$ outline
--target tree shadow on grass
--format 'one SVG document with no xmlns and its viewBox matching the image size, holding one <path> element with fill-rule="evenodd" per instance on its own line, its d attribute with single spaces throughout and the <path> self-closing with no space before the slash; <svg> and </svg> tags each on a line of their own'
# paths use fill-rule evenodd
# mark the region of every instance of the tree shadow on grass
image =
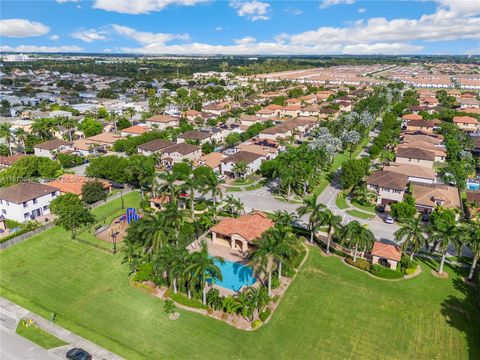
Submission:
<svg viewBox="0 0 480 360">
<path fill-rule="evenodd" d="M 449 325 L 464 333 L 467 341 L 469 359 L 480 359 L 480 297 L 479 288 L 464 282 L 464 275 L 466 275 L 466 269 L 456 269 L 456 272 L 462 276 L 454 278 L 452 282 L 455 289 L 464 295 L 459 297 L 451 295 L 446 298 L 441 304 L 441 313 L 446 319 Z M 476 285 L 480 284 L 479 280 Z"/>
<path fill-rule="evenodd" d="M 422 257 L 421 259 L 420 257 L 420 262 L 424 264 L 428 267 L 435 271 L 437 271 L 439 266 L 439 263 L 433 259 L 432 258 Z M 447 264 L 444 265 L 447 266 Z"/>
</svg>

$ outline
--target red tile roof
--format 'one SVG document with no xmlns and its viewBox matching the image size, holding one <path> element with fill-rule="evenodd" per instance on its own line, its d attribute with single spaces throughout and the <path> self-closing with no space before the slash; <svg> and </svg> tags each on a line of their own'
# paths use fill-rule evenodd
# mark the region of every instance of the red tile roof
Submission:
<svg viewBox="0 0 480 360">
<path fill-rule="evenodd" d="M 226 218 L 209 230 L 213 232 L 228 236 L 235 234 L 239 235 L 249 242 L 253 242 L 253 240 L 260 238 L 263 233 L 275 225 L 273 221 L 267 218 L 266 214 L 262 212 L 256 212 L 249 214 L 245 214 L 237 218 Z"/>
<path fill-rule="evenodd" d="M 390 259 L 388 260 L 400 261 L 402 253 L 399 247 L 395 245 L 383 243 L 378 241 L 374 243 L 374 244 L 371 252 L 372 256 L 377 256 L 383 258 Z"/>
</svg>

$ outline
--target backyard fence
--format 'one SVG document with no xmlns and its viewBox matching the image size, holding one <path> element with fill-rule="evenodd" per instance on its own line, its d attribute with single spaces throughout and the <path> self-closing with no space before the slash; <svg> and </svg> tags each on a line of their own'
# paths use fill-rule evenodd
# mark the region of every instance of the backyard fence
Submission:
<svg viewBox="0 0 480 360">
<path fill-rule="evenodd" d="M 24 241 L 25 240 L 33 236 L 38 234 L 55 226 L 55 223 L 52 221 L 40 227 L 25 233 L 19 234 L 19 235 L 12 238 L 1 243 L 0 244 L 0 249 L 5 249 L 11 246 Z"/>
</svg>

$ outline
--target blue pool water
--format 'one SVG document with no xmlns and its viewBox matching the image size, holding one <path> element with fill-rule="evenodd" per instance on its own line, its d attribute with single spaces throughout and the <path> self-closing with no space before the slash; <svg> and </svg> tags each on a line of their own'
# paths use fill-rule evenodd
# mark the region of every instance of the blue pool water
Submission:
<svg viewBox="0 0 480 360">
<path fill-rule="evenodd" d="M 248 266 L 235 262 L 224 260 L 224 263 L 222 264 L 217 260 L 215 260 L 216 265 L 220 268 L 222 275 L 223 281 L 215 280 L 215 284 L 220 286 L 234 291 L 238 291 L 241 287 L 245 286 L 249 286 L 253 285 L 256 281 L 256 279 L 253 275 L 252 269 Z"/>
<path fill-rule="evenodd" d="M 480 184 L 478 183 L 467 183 L 467 188 L 470 190 L 479 190 L 480 188 Z"/>
</svg>

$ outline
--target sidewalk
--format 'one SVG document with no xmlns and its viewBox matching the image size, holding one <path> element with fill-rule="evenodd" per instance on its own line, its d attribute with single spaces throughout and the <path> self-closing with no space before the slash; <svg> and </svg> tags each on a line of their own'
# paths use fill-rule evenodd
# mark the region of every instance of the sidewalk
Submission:
<svg viewBox="0 0 480 360">
<path fill-rule="evenodd" d="M 0 296 L 0 326 L 14 333 L 20 319 L 33 319 L 34 323 L 40 328 L 63 340 L 70 344 L 65 346 L 48 350 L 49 353 L 61 359 L 65 359 L 66 353 L 72 348 L 76 347 L 81 348 L 89 352 L 93 357 L 93 359 L 110 360 L 119 360 L 124 359 L 117 355 L 69 331 L 17 305 Z"/>
</svg>

